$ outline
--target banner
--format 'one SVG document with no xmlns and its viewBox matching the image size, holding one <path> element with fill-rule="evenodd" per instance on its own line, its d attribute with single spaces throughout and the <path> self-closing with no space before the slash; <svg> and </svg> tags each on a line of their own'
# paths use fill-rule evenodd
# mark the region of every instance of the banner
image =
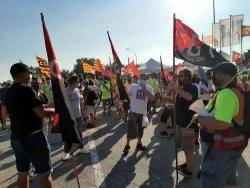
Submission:
<svg viewBox="0 0 250 188">
<path fill-rule="evenodd" d="M 230 46 L 230 36 L 231 38 L 230 31 L 231 31 L 230 28 L 230 19 L 224 19 L 220 20 L 220 26 L 221 46 L 222 47 Z"/>
<path fill-rule="evenodd" d="M 50 70 L 49 65 L 47 61 L 48 60 L 46 60 L 40 56 L 36 56 L 36 60 L 37 62 L 41 73 L 46 75 L 49 76 L 50 76 Z"/>
<path fill-rule="evenodd" d="M 48 31 L 46 27 L 44 17 L 42 13 L 41 14 L 42 24 L 47 55 L 50 69 L 51 76 L 52 90 L 54 102 L 55 112 L 54 124 L 52 126 L 52 130 L 56 130 L 56 131 L 61 133 L 63 141 L 69 143 L 73 143 L 70 152 L 72 153 L 79 147 L 82 142 L 81 140 L 81 136 L 78 131 L 77 127 L 77 123 L 74 117 L 68 97 L 65 92 L 65 88 L 64 84 L 59 67 L 57 63 L 56 58 L 53 47 L 51 43 Z"/>
<path fill-rule="evenodd" d="M 174 49 L 174 53 L 175 57 L 179 58 L 188 62 L 195 65 L 201 66 L 212 67 L 218 64 L 218 63 L 226 61 L 224 57 L 214 49 L 204 43 L 200 41 L 198 35 L 189 27 L 176 18 L 175 20 L 175 28 Z"/>
<path fill-rule="evenodd" d="M 212 45 L 212 37 L 213 39 L 212 35 L 206 35 L 208 36 L 203 36 L 202 38 L 202 42 L 203 42 L 208 45 Z"/>
<path fill-rule="evenodd" d="M 215 49 L 216 47 L 220 47 L 220 24 L 218 23 L 213 23 L 213 38 L 214 42 L 213 40 L 214 44 Z"/>
<path fill-rule="evenodd" d="M 250 26 L 242 25 L 242 37 L 250 36 Z"/>
<path fill-rule="evenodd" d="M 239 44 L 241 43 L 241 29 L 244 18 L 244 15 L 236 15 L 238 16 L 234 16 L 230 17 L 232 18 L 232 45 Z"/>
<path fill-rule="evenodd" d="M 94 67 L 85 62 L 83 62 L 82 65 L 83 71 L 84 73 L 88 73 L 95 74 L 95 70 Z"/>
<path fill-rule="evenodd" d="M 240 53 L 233 51 L 232 56 L 232 61 L 236 63 L 237 64 L 239 64 L 240 63 L 242 59 L 242 55 Z"/>
</svg>

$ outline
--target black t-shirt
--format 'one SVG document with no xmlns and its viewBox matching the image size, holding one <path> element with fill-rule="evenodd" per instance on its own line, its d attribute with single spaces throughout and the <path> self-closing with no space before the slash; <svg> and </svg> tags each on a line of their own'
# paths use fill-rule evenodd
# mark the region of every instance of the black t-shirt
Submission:
<svg viewBox="0 0 250 188">
<path fill-rule="evenodd" d="M 89 88 L 87 87 L 85 87 L 83 93 L 85 105 L 95 106 L 95 102 L 98 98 L 95 92 Z"/>
<path fill-rule="evenodd" d="M 176 123 L 178 126 L 185 127 L 189 124 L 192 118 L 195 113 L 196 112 L 192 112 L 194 111 L 189 110 L 189 106 L 195 101 L 198 99 L 198 90 L 196 86 L 190 83 L 186 84 L 185 84 L 182 89 L 187 92 L 191 94 L 193 97 L 191 101 L 189 101 L 178 95 L 177 94 L 175 110 L 176 110 Z M 194 128 L 195 126 L 196 125 L 191 126 Z"/>
<path fill-rule="evenodd" d="M 14 83 L 8 90 L 5 97 L 5 103 L 7 110 L 8 111 L 11 123 L 11 134 L 12 138 L 18 138 L 16 139 L 22 138 L 35 131 L 38 130 L 42 129 L 42 122 L 41 118 L 36 115 L 34 111 L 33 113 L 33 108 L 37 107 L 42 105 L 41 101 L 38 98 L 38 97 L 32 89 L 31 87 L 26 86 Z"/>
</svg>

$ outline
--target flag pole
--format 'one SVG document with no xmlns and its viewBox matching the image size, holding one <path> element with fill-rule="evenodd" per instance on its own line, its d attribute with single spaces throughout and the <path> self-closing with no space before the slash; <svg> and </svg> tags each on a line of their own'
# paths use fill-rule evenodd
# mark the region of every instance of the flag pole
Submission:
<svg viewBox="0 0 250 188">
<path fill-rule="evenodd" d="M 244 58 L 242 56 L 243 50 L 243 46 L 242 41 L 243 43 L 242 30 L 242 19 L 241 22 L 241 32 L 240 37 L 241 35 L 240 42 L 240 46 L 241 44 L 240 48 L 241 58 Z"/>
<path fill-rule="evenodd" d="M 230 62 L 232 62 L 232 16 L 230 13 Z"/>
<path fill-rule="evenodd" d="M 221 20 L 219 23 L 219 29 L 220 37 L 219 35 L 220 42 L 219 40 L 220 50 L 220 55 L 221 53 L 222 41 L 221 32 L 222 34 L 221 29 Z"/>
<path fill-rule="evenodd" d="M 214 31 L 215 17 L 215 4 L 214 0 L 213 1 L 213 18 L 212 31 L 212 48 L 214 48 Z"/>
<path fill-rule="evenodd" d="M 174 97 L 173 101 L 174 103 L 173 107 L 174 105 L 173 109 L 174 113 L 173 112 L 174 116 L 174 122 L 173 120 L 174 125 L 173 125 L 175 128 L 175 162 L 176 178 L 176 186 L 178 183 L 178 173 L 177 169 L 178 163 L 178 157 L 177 140 L 177 135 L 178 137 L 177 132 L 178 132 L 176 124 L 176 120 L 175 105 L 176 101 Z M 175 62 L 175 42 L 176 32 L 176 28 L 175 13 L 173 15 L 173 81 L 176 82 L 176 78 L 175 71 L 176 67 Z"/>
</svg>

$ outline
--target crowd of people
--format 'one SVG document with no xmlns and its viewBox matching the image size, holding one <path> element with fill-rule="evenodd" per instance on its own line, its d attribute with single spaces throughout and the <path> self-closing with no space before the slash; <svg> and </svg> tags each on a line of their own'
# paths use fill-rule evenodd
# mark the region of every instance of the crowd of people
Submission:
<svg viewBox="0 0 250 188">
<path fill-rule="evenodd" d="M 102 108 L 102 115 L 109 116 L 112 112 L 110 107 L 116 108 L 127 125 L 127 140 L 124 144 L 123 154 L 128 155 L 130 148 L 130 139 L 137 139 L 136 149 L 144 151 L 148 149 L 142 142 L 144 130 L 150 123 L 150 114 L 159 113 L 163 131 L 159 134 L 163 137 L 176 137 L 176 146 L 185 153 L 185 163 L 176 166 L 176 170 L 186 178 L 194 176 L 195 157 L 194 152 L 195 146 L 203 147 L 203 160 L 199 175 L 203 187 L 215 187 L 232 186 L 236 184 L 236 164 L 248 142 L 244 135 L 234 130 L 233 122 L 242 120 L 243 109 L 241 101 L 243 97 L 242 92 L 250 90 L 247 76 L 237 76 L 237 67 L 230 63 L 220 63 L 214 69 L 207 72 L 207 81 L 199 80 L 190 69 L 182 66 L 176 78 L 176 82 L 167 78 L 165 86 L 160 74 L 133 76 L 121 77 L 130 101 L 117 102 L 117 90 L 109 77 L 102 77 L 90 79 L 85 78 L 81 75 L 74 75 L 64 80 L 65 86 L 65 92 L 69 100 L 73 115 L 76 120 L 80 136 L 86 128 L 96 127 L 97 109 Z M 10 72 L 14 81 L 5 85 L 0 89 L 1 103 L 1 122 L 3 130 L 7 128 L 7 118 L 9 117 L 11 124 L 11 145 L 14 151 L 16 159 L 16 166 L 18 173 L 18 187 L 28 187 L 31 163 L 39 177 L 40 187 L 52 187 L 50 148 L 47 138 L 50 124 L 55 113 L 53 106 L 53 97 L 50 77 L 34 77 L 30 80 L 30 73 L 28 68 L 23 62 L 12 65 Z M 188 107 L 198 99 L 202 99 L 210 116 L 204 116 L 197 114 Z M 69 160 L 72 156 L 70 151 L 73 143 L 65 143 L 63 160 Z M 87 145 L 86 139 L 81 136 L 82 143 L 78 152 L 85 154 L 90 152 Z M 159 108 L 163 109 L 157 112 Z"/>
</svg>

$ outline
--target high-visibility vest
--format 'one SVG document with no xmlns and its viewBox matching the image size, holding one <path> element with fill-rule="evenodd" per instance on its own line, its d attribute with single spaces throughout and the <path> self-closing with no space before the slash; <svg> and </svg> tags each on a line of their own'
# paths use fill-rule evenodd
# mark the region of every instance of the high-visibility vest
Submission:
<svg viewBox="0 0 250 188">
<path fill-rule="evenodd" d="M 246 147 L 248 143 L 248 141 L 243 134 L 239 131 L 235 129 L 235 126 L 241 125 L 244 119 L 245 99 L 245 97 L 243 93 L 238 90 L 240 89 L 232 88 L 228 88 L 231 90 L 235 93 L 239 101 L 239 111 L 237 115 L 233 118 L 234 122 L 238 124 L 236 125 L 235 125 L 225 130 L 215 131 L 214 135 L 214 139 L 213 148 L 216 150 L 223 150 L 238 149 Z M 214 97 L 212 103 L 214 106 L 217 97 Z"/>
</svg>

